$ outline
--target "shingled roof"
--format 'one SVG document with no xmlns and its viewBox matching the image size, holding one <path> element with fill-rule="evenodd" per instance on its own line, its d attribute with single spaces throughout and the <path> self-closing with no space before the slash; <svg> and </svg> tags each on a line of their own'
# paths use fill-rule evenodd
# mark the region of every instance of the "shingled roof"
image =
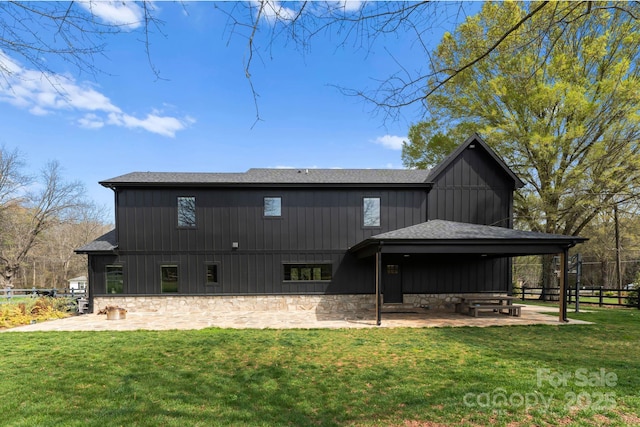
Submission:
<svg viewBox="0 0 640 427">
<path fill-rule="evenodd" d="M 243 173 L 186 173 L 164 172 L 134 172 L 99 182 L 103 186 L 111 188 L 123 186 L 152 185 L 182 186 L 187 185 L 201 186 L 232 185 L 301 184 L 386 184 L 409 185 L 414 184 L 423 185 L 428 184 L 427 177 L 430 171 L 424 170 L 377 169 L 251 169 Z"/>
<path fill-rule="evenodd" d="M 456 222 L 441 220 L 432 220 L 420 224 L 372 236 L 349 249 L 360 257 L 369 256 L 378 249 L 384 252 L 407 253 L 497 254 L 505 256 L 512 256 L 532 254 L 559 253 L 565 248 L 569 248 L 588 239 L 580 237 L 518 230 L 501 227 Z"/>
<path fill-rule="evenodd" d="M 117 248 L 116 235 L 116 230 L 114 229 L 97 238 L 97 239 L 75 250 L 76 253 L 81 254 L 99 252 L 111 252 Z"/>
<path fill-rule="evenodd" d="M 381 240 L 388 240 L 392 239 L 399 240 L 407 239 L 412 240 L 418 239 L 427 240 L 469 240 L 488 239 L 492 240 L 501 239 L 534 239 L 565 240 L 571 236 L 518 230 L 501 227 L 457 222 L 442 220 L 432 220 L 420 224 L 376 235 L 370 238 Z"/>
</svg>

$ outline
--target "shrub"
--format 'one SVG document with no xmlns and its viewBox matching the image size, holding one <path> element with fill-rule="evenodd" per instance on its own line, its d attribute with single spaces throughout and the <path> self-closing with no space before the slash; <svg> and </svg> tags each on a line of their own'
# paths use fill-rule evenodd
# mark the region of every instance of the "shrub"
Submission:
<svg viewBox="0 0 640 427">
<path fill-rule="evenodd" d="M 69 306 L 69 299 L 63 298 L 57 298 L 41 297 L 36 299 L 24 300 L 17 302 L 7 302 L 0 304 L 0 328 L 4 328 L 22 325 L 29 324 L 33 321 L 42 321 L 63 318 L 70 315 Z"/>
<path fill-rule="evenodd" d="M 633 289 L 628 291 L 626 300 L 626 304 L 629 305 L 638 307 L 638 295 L 639 291 L 637 286 Z"/>
</svg>

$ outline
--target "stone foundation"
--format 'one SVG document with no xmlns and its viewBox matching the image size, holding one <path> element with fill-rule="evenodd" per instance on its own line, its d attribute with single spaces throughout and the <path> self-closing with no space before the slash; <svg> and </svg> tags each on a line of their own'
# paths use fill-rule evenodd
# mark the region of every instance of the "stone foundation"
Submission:
<svg viewBox="0 0 640 427">
<path fill-rule="evenodd" d="M 373 310 L 375 306 L 375 295 L 271 295 L 267 296 L 119 296 L 115 297 L 107 296 L 94 297 L 94 313 L 106 306 L 115 306 L 127 309 L 130 312 L 168 312 L 179 311 L 202 312 L 263 311 L 310 311 L 331 313 L 336 312 L 352 312 Z"/>
<path fill-rule="evenodd" d="M 458 300 L 456 296 L 449 294 L 405 294 L 403 297 L 403 306 L 409 308 L 423 308 L 433 310 L 446 310 L 452 308 Z"/>
<path fill-rule="evenodd" d="M 94 298 L 94 312 L 109 306 L 115 306 L 126 309 L 130 312 L 157 312 L 161 313 L 179 311 L 200 312 L 267 311 L 314 311 L 318 313 L 352 313 L 371 310 L 375 310 L 375 295 L 256 295 L 234 296 L 100 296 Z M 460 298 L 479 294 L 405 294 L 402 308 L 419 308 L 432 310 L 453 311 Z"/>
</svg>

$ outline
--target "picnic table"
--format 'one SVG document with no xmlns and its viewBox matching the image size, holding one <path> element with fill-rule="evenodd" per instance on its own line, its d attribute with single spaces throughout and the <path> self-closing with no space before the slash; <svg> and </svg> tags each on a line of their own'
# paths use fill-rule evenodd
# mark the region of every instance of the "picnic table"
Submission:
<svg viewBox="0 0 640 427">
<path fill-rule="evenodd" d="M 501 295 L 482 295 L 480 296 L 462 297 L 461 302 L 456 305 L 456 311 L 461 312 L 468 309 L 468 314 L 478 318 L 479 311 L 487 311 L 496 312 L 506 314 L 520 318 L 522 305 L 514 305 L 513 302 L 517 297 Z"/>
</svg>

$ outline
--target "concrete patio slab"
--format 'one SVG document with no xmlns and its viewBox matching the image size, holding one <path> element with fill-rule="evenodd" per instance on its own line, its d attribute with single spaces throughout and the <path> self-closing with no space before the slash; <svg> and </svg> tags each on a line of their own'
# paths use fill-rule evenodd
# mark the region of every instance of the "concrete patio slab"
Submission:
<svg viewBox="0 0 640 427">
<path fill-rule="evenodd" d="M 382 313 L 382 326 L 376 326 L 374 312 L 350 313 L 340 314 L 336 313 L 320 315 L 314 311 L 297 311 L 293 312 L 279 311 L 244 312 L 240 311 L 214 313 L 192 312 L 171 313 L 133 312 L 127 313 L 126 319 L 108 320 L 106 315 L 88 314 L 1 330 L 0 332 L 73 331 L 119 331 L 142 330 L 194 330 L 212 327 L 242 329 L 268 329 L 371 328 L 381 327 L 386 328 L 407 327 L 412 328 L 435 327 L 461 327 L 465 326 L 478 327 L 546 324 L 551 325 L 573 325 L 590 323 L 578 320 L 571 320 L 567 323 L 558 321 L 557 309 L 552 310 L 555 314 L 549 312 L 551 308 L 529 305 L 524 305 L 521 317 L 515 317 L 493 313 L 484 313 L 479 317 L 474 317 L 464 314 L 440 311 L 421 310 L 416 312 Z"/>
</svg>

